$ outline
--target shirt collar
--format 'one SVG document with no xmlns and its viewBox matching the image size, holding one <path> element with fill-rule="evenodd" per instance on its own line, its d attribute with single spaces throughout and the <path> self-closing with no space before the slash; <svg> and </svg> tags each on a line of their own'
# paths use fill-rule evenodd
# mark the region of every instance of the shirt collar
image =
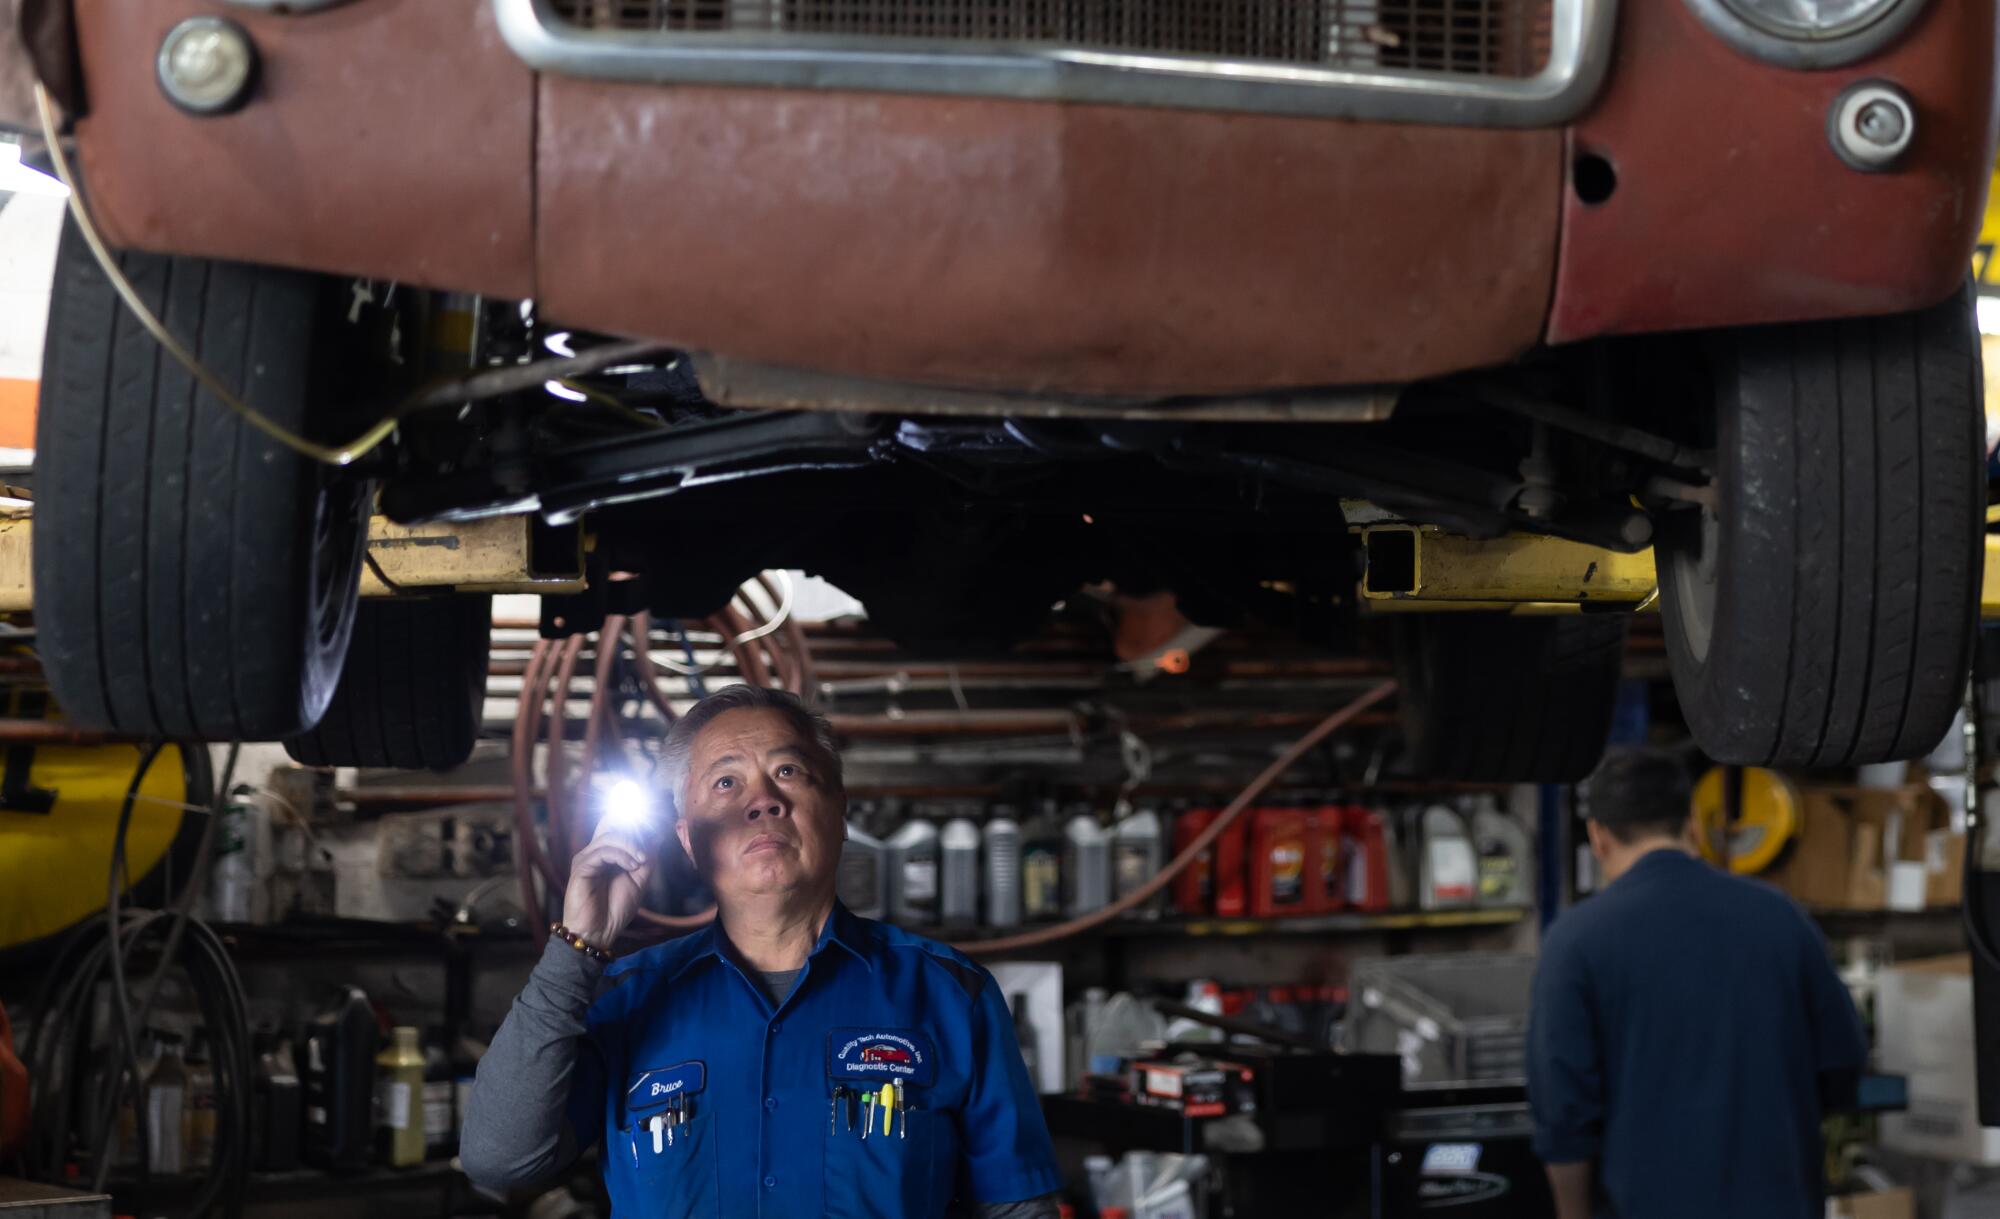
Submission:
<svg viewBox="0 0 2000 1219">
<path fill-rule="evenodd" d="M 850 911 L 837 898 L 810 956 L 817 957 L 830 944 L 836 944 L 872 971 L 874 967 L 877 939 L 871 926 Z M 727 943 L 718 918 L 691 935 L 685 942 L 685 951 L 667 970 L 665 980 L 670 982 L 699 962 L 727 960 Z"/>
</svg>

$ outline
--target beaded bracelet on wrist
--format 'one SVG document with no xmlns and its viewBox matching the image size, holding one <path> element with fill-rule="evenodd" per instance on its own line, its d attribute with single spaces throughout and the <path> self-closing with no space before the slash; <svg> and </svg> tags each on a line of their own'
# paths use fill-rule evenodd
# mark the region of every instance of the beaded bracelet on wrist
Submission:
<svg viewBox="0 0 2000 1219">
<path fill-rule="evenodd" d="M 613 960 L 613 953 L 590 943 L 558 922 L 551 924 L 551 934 L 585 955 L 602 962 L 609 962 Z"/>
</svg>

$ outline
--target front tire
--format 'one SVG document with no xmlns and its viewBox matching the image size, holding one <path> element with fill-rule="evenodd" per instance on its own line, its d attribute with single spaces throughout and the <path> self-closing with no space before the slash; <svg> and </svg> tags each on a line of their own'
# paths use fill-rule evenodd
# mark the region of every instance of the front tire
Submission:
<svg viewBox="0 0 2000 1219">
<path fill-rule="evenodd" d="M 332 693 L 352 626 L 364 534 L 366 486 L 295 454 L 246 424 L 196 385 L 119 301 L 72 221 L 64 230 L 52 297 L 37 425 L 36 486 L 32 563 L 38 651 L 58 702 L 79 725 L 124 734 L 185 740 L 271 740 L 300 731 L 317 721 Z M 282 426 L 303 433 L 320 416 L 331 308 L 327 281 L 300 273 L 202 259 L 125 253 L 118 263 L 162 321 L 224 380 Z"/>
<path fill-rule="evenodd" d="M 1836 767 L 1918 757 L 1937 745 L 1963 699 L 1977 619 L 1985 497 L 1981 363 L 1969 290 L 1939 305 L 1907 315 L 1745 329 L 1718 336 L 1714 365 L 1717 505 L 1666 512 L 1657 543 L 1666 642 L 1678 697 L 1697 742 L 1716 761 L 1753 766 Z"/>
</svg>

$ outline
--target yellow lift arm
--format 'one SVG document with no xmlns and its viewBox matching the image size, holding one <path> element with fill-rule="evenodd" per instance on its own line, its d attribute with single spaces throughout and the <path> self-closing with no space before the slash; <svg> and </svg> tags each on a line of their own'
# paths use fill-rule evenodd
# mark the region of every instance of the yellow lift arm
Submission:
<svg viewBox="0 0 2000 1219">
<path fill-rule="evenodd" d="M 548 554 L 537 544 L 533 517 L 505 516 L 469 522 L 403 526 L 378 515 L 371 518 L 360 592 L 363 597 L 384 597 L 403 593 L 453 591 L 469 593 L 576 593 L 585 588 L 581 541 L 564 553 Z M 24 612 L 32 609 L 32 515 L 23 512 L 0 517 L 0 612 Z"/>
</svg>

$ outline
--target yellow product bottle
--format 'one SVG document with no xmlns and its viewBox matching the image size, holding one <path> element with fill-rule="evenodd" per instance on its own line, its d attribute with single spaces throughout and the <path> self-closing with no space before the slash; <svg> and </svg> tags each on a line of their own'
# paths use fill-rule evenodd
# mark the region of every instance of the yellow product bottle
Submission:
<svg viewBox="0 0 2000 1219">
<path fill-rule="evenodd" d="M 425 1062 L 418 1040 L 418 1030 L 411 1026 L 396 1026 L 393 1031 L 392 1043 L 376 1057 L 383 1109 L 381 1120 L 388 1130 L 388 1163 L 393 1166 L 407 1166 L 422 1163 L 425 1153 L 425 1135 L 421 1106 Z"/>
</svg>

